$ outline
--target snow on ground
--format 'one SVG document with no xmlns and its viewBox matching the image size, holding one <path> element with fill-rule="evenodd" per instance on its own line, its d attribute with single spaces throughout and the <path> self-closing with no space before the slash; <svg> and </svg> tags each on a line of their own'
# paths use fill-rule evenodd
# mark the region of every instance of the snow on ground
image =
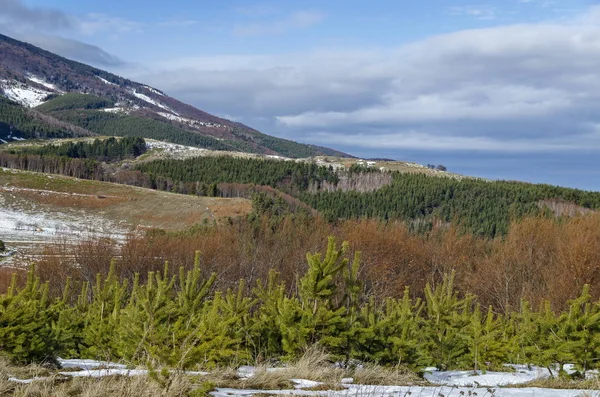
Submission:
<svg viewBox="0 0 600 397">
<path fill-rule="evenodd" d="M 165 105 L 156 101 L 145 94 L 139 93 L 134 89 L 133 91 L 132 89 L 132 94 L 138 98 L 148 103 L 152 104 L 170 112 L 176 115 L 178 115 L 178 113 L 174 111 Z"/>
<path fill-rule="evenodd" d="M 28 203 L 27 209 L 12 193 L 18 190 L 24 190 L 45 196 L 66 194 L 71 195 L 70 193 L 61 193 L 49 191 L 30 189 L 21 189 L 5 186 L 0 186 L 0 235 L 3 241 L 11 243 L 56 241 L 66 239 L 79 239 L 93 236 L 114 238 L 120 241 L 124 240 L 127 233 L 126 229 L 103 218 L 94 216 L 78 210 L 66 210 L 62 212 L 48 212 L 32 203 Z"/>
<path fill-rule="evenodd" d="M 95 76 L 99 79 L 106 84 L 109 85 L 117 86 L 117 84 L 115 84 L 99 76 Z"/>
<path fill-rule="evenodd" d="M 30 80 L 45 87 L 55 91 L 59 91 L 56 86 L 52 84 L 47 82 L 41 78 L 38 77 L 34 75 L 31 74 L 26 77 Z"/>
<path fill-rule="evenodd" d="M 43 103 L 45 98 L 52 92 L 34 88 L 20 82 L 13 80 L 0 80 L 0 87 L 3 90 L 6 97 L 28 107 L 35 107 Z"/>
<path fill-rule="evenodd" d="M 424 376 L 430 383 L 454 386 L 501 386 L 527 383 L 536 379 L 545 378 L 551 376 L 546 368 L 533 367 L 530 369 L 525 366 L 515 366 L 515 372 L 495 372 L 489 371 L 485 373 L 481 371 L 436 371 L 426 372 Z"/>
<path fill-rule="evenodd" d="M 87 359 L 66 359 L 58 358 L 58 361 L 62 369 L 80 369 L 77 371 L 68 371 L 58 372 L 62 375 L 74 377 L 101 377 L 117 375 L 128 376 L 133 376 L 146 375 L 149 371 L 138 369 L 128 369 L 126 365 L 104 361 L 99 361 Z"/>
<path fill-rule="evenodd" d="M 190 126 L 191 127 L 197 127 L 202 126 L 220 128 L 226 128 L 226 126 L 220 124 L 200 121 L 181 117 L 168 113 L 162 112 L 158 112 L 159 115 L 170 120 L 179 122 Z"/>
<path fill-rule="evenodd" d="M 0 142 L 4 143 L 8 143 L 8 142 L 2 139 L 0 139 Z"/>
<path fill-rule="evenodd" d="M 89 359 L 64 359 L 59 357 L 57 360 L 60 365 L 62 369 L 69 369 L 76 368 L 88 370 L 93 369 L 97 369 L 98 367 L 107 368 L 121 369 L 125 369 L 128 367 L 123 364 L 109 362 L 105 361 L 101 361 Z"/>
<path fill-rule="evenodd" d="M 146 142 L 148 149 L 162 149 L 168 156 L 177 158 L 181 158 L 194 157 L 204 155 L 207 151 L 207 149 L 200 148 L 182 145 L 166 142 L 147 139 L 146 138 Z"/>
<path fill-rule="evenodd" d="M 547 368 L 532 366 L 507 364 L 506 367 L 512 368 L 515 372 L 498 372 L 488 371 L 484 373 L 481 371 L 438 371 L 434 368 L 426 368 L 424 378 L 432 383 L 437 384 L 453 386 L 502 386 L 522 384 L 538 379 L 549 378 L 551 375 Z M 573 365 L 565 365 L 564 369 L 568 373 L 572 373 L 576 370 Z M 588 377 L 597 376 L 597 371 L 588 371 Z M 558 368 L 556 368 L 556 373 L 558 372 Z"/>
<path fill-rule="evenodd" d="M 164 96 L 164 94 L 157 90 L 149 86 L 144 85 L 145 88 L 154 93 L 158 95 Z"/>
<path fill-rule="evenodd" d="M 256 395 L 289 396 L 346 397 L 446 397 L 472 396 L 491 397 L 579 397 L 583 396 L 600 397 L 600 391 L 546 389 L 542 388 L 501 388 L 497 387 L 504 379 L 499 378 L 493 373 L 479 376 L 485 377 L 484 382 L 489 383 L 489 387 L 479 386 L 474 387 L 462 385 L 420 386 L 379 386 L 352 384 L 352 379 L 348 378 L 342 381 L 343 390 L 328 390 L 318 391 L 306 389 L 322 385 L 322 383 L 304 379 L 290 379 L 295 385 L 295 389 L 281 390 L 265 390 L 218 388 L 210 394 L 214 397 L 248 397 Z M 115 375 L 132 376 L 147 375 L 149 371 L 142 369 L 128 369 L 126 365 L 112 362 L 83 359 L 57 359 L 62 368 L 61 375 L 75 377 L 101 377 Z M 244 366 L 237 369 L 240 377 L 250 377 L 254 375 L 256 368 L 251 366 Z M 456 371 L 437 372 L 436 380 L 458 378 Z M 21 379 L 11 377 L 10 381 L 21 383 L 26 383 L 45 378 Z M 544 374 L 535 369 L 525 371 L 534 376 L 544 376 Z M 194 372 L 190 371 L 185 373 L 193 376 L 200 375 L 210 375 L 206 372 Z M 533 380 L 523 375 L 518 383 Z M 268 368 L 274 371 L 282 368 Z M 519 370 L 521 366 L 513 366 Z"/>
<path fill-rule="evenodd" d="M 102 111 L 112 113 L 128 113 L 127 109 L 120 107 L 117 107 L 113 108 L 104 108 L 100 110 Z"/>
<path fill-rule="evenodd" d="M 272 159 L 286 161 L 290 161 L 293 159 L 285 157 L 276 155 L 266 155 L 267 158 Z"/>
<path fill-rule="evenodd" d="M 567 390 L 532 388 L 497 388 L 493 389 L 483 388 L 460 388 L 448 386 L 435 387 L 431 386 L 378 386 L 356 385 L 345 385 L 346 389 L 338 391 L 327 390 L 323 391 L 315 391 L 298 389 L 290 390 L 246 390 L 226 388 L 219 388 L 215 391 L 210 393 L 213 397 L 246 397 L 255 395 L 306 396 L 351 397 L 436 397 L 440 396 L 449 397 L 469 396 L 492 397 L 579 397 L 584 396 L 585 390 Z M 598 397 L 598 392 L 593 391 L 588 395 Z"/>
</svg>

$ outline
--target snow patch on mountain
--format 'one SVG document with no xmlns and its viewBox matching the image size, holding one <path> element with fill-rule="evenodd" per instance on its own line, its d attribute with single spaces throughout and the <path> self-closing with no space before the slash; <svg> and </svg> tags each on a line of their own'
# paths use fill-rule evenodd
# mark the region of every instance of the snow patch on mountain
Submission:
<svg viewBox="0 0 600 397">
<path fill-rule="evenodd" d="M 43 90 L 29 86 L 20 82 L 13 80 L 0 80 L 0 87 L 3 91 L 6 97 L 23 105 L 29 107 L 35 107 L 42 104 L 47 96 L 53 92 Z"/>
<path fill-rule="evenodd" d="M 172 121 L 176 121 L 187 125 L 191 127 L 197 127 L 202 126 L 209 127 L 222 128 L 226 128 L 226 126 L 220 124 L 207 122 L 198 121 L 198 120 L 189 119 L 178 116 L 168 113 L 162 112 L 158 112 L 159 115 Z"/>
<path fill-rule="evenodd" d="M 178 116 L 179 114 L 165 105 L 159 102 L 158 102 L 146 95 L 138 92 L 134 90 L 133 89 L 132 94 L 138 98 L 146 102 L 161 108 Z"/>
<path fill-rule="evenodd" d="M 32 81 L 38 84 L 55 91 L 60 91 L 55 85 L 48 82 L 43 79 L 36 76 L 32 74 L 27 75 L 27 79 Z"/>
<path fill-rule="evenodd" d="M 112 108 L 104 108 L 99 110 L 110 113 L 120 113 L 129 114 L 129 110 L 125 108 L 119 107 L 116 107 Z"/>
<path fill-rule="evenodd" d="M 117 84 L 115 84 L 99 76 L 95 76 L 99 79 L 106 84 L 109 85 L 117 86 Z"/>
<path fill-rule="evenodd" d="M 157 90 L 149 86 L 144 85 L 145 88 L 154 93 L 158 95 L 164 96 L 164 94 Z"/>
</svg>

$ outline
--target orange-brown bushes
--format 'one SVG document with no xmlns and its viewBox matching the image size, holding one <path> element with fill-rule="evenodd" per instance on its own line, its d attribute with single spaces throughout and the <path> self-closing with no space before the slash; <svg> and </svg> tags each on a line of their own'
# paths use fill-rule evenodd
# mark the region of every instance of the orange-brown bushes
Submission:
<svg viewBox="0 0 600 397">
<path fill-rule="evenodd" d="M 588 215 L 558 220 L 541 217 L 527 218 L 513 224 L 505 237 L 492 240 L 462 234 L 457 227 L 441 226 L 425 234 L 414 234 L 401 222 L 382 223 L 372 220 L 347 221 L 332 225 L 319 218 L 284 218 L 277 223 L 266 217 L 253 222 L 241 221 L 213 226 L 200 227 L 192 231 L 173 234 L 156 232 L 141 236 L 132 234 L 121 247 L 108 240 L 85 240 L 75 246 L 55 245 L 46 249 L 45 256 L 39 261 L 38 272 L 42 278 L 57 281 L 69 276 L 79 280 L 91 280 L 97 272 L 106 273 L 113 257 L 119 277 L 133 279 L 135 272 L 144 275 L 151 270 L 162 270 L 166 260 L 174 271 L 181 266 L 189 270 L 193 265 L 195 251 L 200 252 L 203 271 L 218 274 L 216 287 L 222 289 L 234 287 L 239 279 L 245 279 L 250 287 L 259 279 L 265 279 L 272 268 L 279 272 L 288 289 L 294 290 L 297 276 L 306 270 L 306 253 L 322 251 L 328 234 L 349 242 L 351 251 L 362 251 L 361 279 L 368 294 L 378 299 L 401 296 L 407 285 L 417 297 L 427 283 L 438 284 L 445 274 L 456 271 L 456 285 L 461 291 L 475 293 L 483 305 L 492 305 L 498 311 L 518 308 L 523 297 L 535 304 L 548 298 L 555 310 L 563 309 L 568 299 L 576 297 L 585 283 L 591 284 L 594 297 L 600 296 L 593 287 L 600 281 L 600 214 Z"/>
</svg>

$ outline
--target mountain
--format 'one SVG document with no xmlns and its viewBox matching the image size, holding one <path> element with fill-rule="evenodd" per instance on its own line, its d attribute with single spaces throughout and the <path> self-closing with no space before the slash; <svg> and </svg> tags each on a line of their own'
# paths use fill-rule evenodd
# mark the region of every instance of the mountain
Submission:
<svg viewBox="0 0 600 397">
<path fill-rule="evenodd" d="M 212 149 L 248 152 L 291 157 L 306 157 L 323 155 L 351 157 L 344 153 L 318 146 L 302 144 L 264 134 L 243 124 L 215 116 L 172 98 L 160 90 L 75 61 L 67 59 L 27 43 L 21 42 L 0 34 L 0 95 L 0 143 L 16 139 L 104 135 L 139 136 Z"/>
</svg>

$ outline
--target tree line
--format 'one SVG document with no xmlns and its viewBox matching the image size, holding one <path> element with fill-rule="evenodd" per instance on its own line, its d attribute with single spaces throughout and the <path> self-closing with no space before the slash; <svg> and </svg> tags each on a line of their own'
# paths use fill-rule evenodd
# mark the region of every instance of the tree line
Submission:
<svg viewBox="0 0 600 397">
<path fill-rule="evenodd" d="M 32 109 L 28 109 L 16 102 L 0 96 L 0 138 L 7 141 L 11 140 L 8 136 L 31 139 L 40 138 L 46 139 L 51 138 L 61 138 L 93 135 L 88 131 L 79 127 L 69 125 Z"/>
<path fill-rule="evenodd" d="M 103 140 L 96 139 L 92 142 L 69 142 L 58 144 L 53 144 L 36 147 L 23 147 L 8 150 L 8 153 L 15 154 L 25 154 L 36 155 L 45 157 L 50 156 L 84 159 L 93 159 L 99 161 L 115 162 L 125 159 L 132 159 L 141 155 L 147 151 L 147 146 L 145 140 L 139 137 L 126 137 L 119 139 L 111 137 Z"/>
<path fill-rule="evenodd" d="M 569 301 L 565 311 L 553 312 L 547 302 L 535 308 L 524 299 L 517 308 L 501 314 L 482 306 L 472 294 L 461 294 L 456 290 L 454 273 L 446 274 L 440 283 L 425 285 L 422 299 L 414 297 L 407 288 L 400 297 L 376 301 L 366 294 L 361 276 L 361 254 L 349 255 L 349 244 L 337 245 L 334 238 L 329 238 L 325 253 L 307 253 L 304 268 L 290 293 L 276 271 L 249 286 L 243 280 L 223 293 L 213 287 L 219 276 L 202 271 L 198 252 L 191 268 L 175 270 L 165 264 L 163 270 L 148 273 L 142 281 L 139 272 L 130 279 L 117 278 L 114 263 L 107 273 L 75 287 L 69 279 L 62 280 L 63 294 L 53 299 L 49 293 L 51 286 L 35 276 L 35 269 L 30 270 L 23 286 L 19 287 L 15 275 L 6 293 L 0 294 L 0 349 L 18 362 L 42 361 L 55 356 L 120 360 L 140 364 L 159 364 L 182 369 L 254 362 L 259 358 L 284 360 L 295 359 L 307 347 L 318 344 L 343 363 L 353 360 L 370 361 L 385 365 L 405 365 L 415 369 L 433 365 L 441 369 L 494 369 L 507 362 L 546 366 L 557 362 L 561 373 L 565 363 L 575 363 L 582 374 L 599 366 L 596 358 L 600 352 L 600 303 L 593 301 L 586 284 L 577 298 Z"/>
<path fill-rule="evenodd" d="M 68 156 L 62 160 L 37 155 L 25 153 L 15 154 L 0 152 L 0 162 L 6 166 L 41 172 L 61 173 L 65 175 L 127 184 L 177 193 L 219 197 L 251 197 L 260 186 L 273 188 L 289 196 L 286 200 L 294 208 L 302 207 L 292 202 L 299 200 L 320 213 L 332 223 L 344 219 L 377 219 L 383 221 L 404 221 L 417 232 L 426 232 L 439 223 L 455 223 L 465 232 L 488 238 L 493 238 L 506 235 L 512 222 L 527 216 L 562 216 L 561 207 L 570 209 L 568 213 L 589 212 L 600 208 L 600 193 L 540 184 L 470 179 L 457 179 L 409 173 L 384 172 L 360 166 L 342 171 L 308 162 L 285 161 L 227 156 L 207 156 L 180 160 L 168 159 L 142 163 L 133 168 L 105 169 L 101 164 L 90 161 L 84 163 L 89 172 L 72 172 L 73 168 L 82 169 L 83 163 L 68 160 L 80 156 L 80 149 L 73 146 L 71 152 L 45 148 L 44 152 Z M 128 140 L 118 142 L 139 142 L 140 147 L 130 147 L 132 156 L 141 152 L 141 140 Z"/>
<path fill-rule="evenodd" d="M 600 193 L 539 184 L 499 181 L 487 181 L 472 179 L 457 179 L 408 173 L 393 173 L 393 182 L 371 192 L 339 191 L 304 192 L 299 197 L 302 201 L 333 219 L 370 218 L 385 220 L 397 219 L 410 220 L 426 219 L 426 223 L 414 223 L 419 227 L 431 227 L 435 221 L 450 222 L 457 222 L 470 232 L 482 236 L 492 237 L 505 235 L 512 220 L 521 218 L 527 215 L 535 215 L 549 213 L 545 206 L 539 203 L 544 200 L 554 200 L 568 202 L 586 209 L 600 209 Z"/>
</svg>

